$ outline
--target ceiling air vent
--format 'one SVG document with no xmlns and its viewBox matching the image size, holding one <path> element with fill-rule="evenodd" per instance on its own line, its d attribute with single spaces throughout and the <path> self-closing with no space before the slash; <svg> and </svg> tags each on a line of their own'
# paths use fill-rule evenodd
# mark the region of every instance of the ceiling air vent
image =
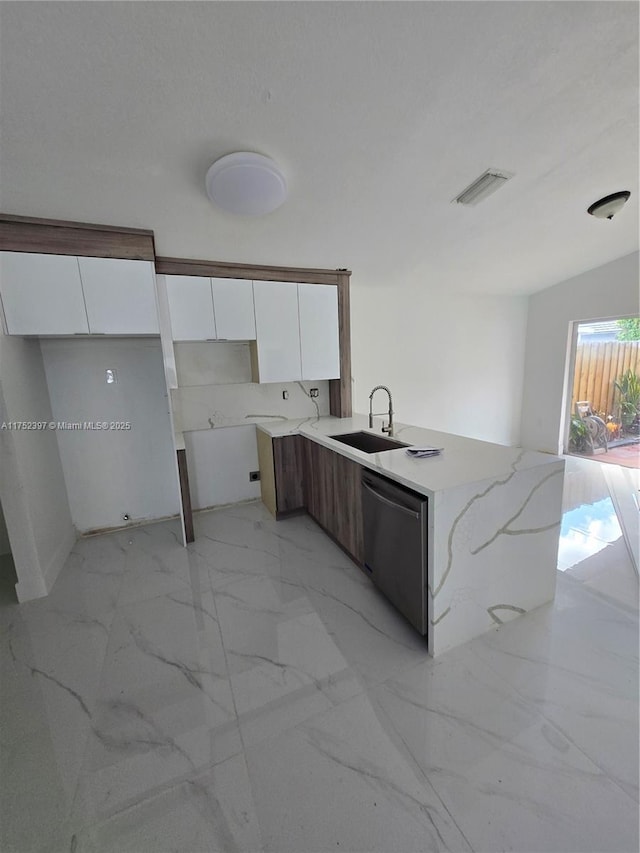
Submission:
<svg viewBox="0 0 640 853">
<path fill-rule="evenodd" d="M 489 169 L 474 181 L 453 200 L 459 204 L 472 205 L 477 204 L 504 185 L 513 175 L 505 172 Z"/>
</svg>

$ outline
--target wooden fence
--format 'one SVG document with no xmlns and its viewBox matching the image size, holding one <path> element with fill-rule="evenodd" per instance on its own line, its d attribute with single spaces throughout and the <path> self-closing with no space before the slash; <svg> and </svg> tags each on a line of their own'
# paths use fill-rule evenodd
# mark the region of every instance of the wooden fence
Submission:
<svg viewBox="0 0 640 853">
<path fill-rule="evenodd" d="M 618 407 L 619 397 L 613 382 L 630 368 L 637 374 L 640 374 L 640 341 L 626 341 L 624 342 L 604 342 L 582 343 L 577 346 L 572 399 L 571 414 L 575 412 L 575 401 L 589 401 L 594 410 L 617 418 L 619 414 Z"/>
</svg>

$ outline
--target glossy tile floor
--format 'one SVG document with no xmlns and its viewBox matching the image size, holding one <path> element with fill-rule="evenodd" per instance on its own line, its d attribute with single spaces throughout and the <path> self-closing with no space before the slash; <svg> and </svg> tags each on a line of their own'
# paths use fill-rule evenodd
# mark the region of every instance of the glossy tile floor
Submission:
<svg viewBox="0 0 640 853">
<path fill-rule="evenodd" d="M 618 466 L 603 465 L 591 460 L 567 457 L 566 462 L 563 499 L 563 520 L 559 544 L 558 569 L 570 577 L 602 595 L 637 611 L 638 607 L 638 577 L 631 564 L 618 512 L 626 523 L 627 538 L 638 540 L 638 515 L 640 508 L 640 471 Z"/>
<path fill-rule="evenodd" d="M 201 853 L 216 851 L 380 851 L 388 853 L 435 851 L 638 851 L 638 618 L 630 603 L 607 596 L 567 571 L 560 574 L 556 601 L 438 658 L 428 659 L 423 642 L 307 516 L 276 523 L 259 502 L 197 516 L 197 542 L 185 550 L 177 543 L 177 524 L 167 523 L 79 541 L 49 598 L 19 606 L 11 601 L 11 582 L 5 572 L 1 610 L 2 817 L 1 851 L 114 851 Z M 626 551 L 613 541 L 588 557 L 634 576 Z"/>
</svg>

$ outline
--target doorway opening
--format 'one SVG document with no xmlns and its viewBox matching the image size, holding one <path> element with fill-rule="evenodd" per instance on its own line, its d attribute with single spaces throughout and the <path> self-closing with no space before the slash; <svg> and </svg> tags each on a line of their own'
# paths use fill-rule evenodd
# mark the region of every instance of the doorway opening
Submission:
<svg viewBox="0 0 640 853">
<path fill-rule="evenodd" d="M 593 458 L 598 461 L 633 468 L 640 468 L 640 317 L 609 319 L 575 323 L 572 362 L 574 367 L 564 447 L 564 452 L 570 455 Z"/>
</svg>

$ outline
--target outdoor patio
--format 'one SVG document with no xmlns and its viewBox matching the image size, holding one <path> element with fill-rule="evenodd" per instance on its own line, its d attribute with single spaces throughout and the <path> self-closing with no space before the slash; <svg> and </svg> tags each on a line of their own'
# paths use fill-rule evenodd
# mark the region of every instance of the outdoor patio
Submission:
<svg viewBox="0 0 640 853">
<path fill-rule="evenodd" d="M 575 356 L 567 453 L 572 455 L 596 458 L 601 462 L 640 469 L 640 340 L 624 338 L 636 334 L 637 318 L 598 323 L 580 324 Z"/>
</svg>

